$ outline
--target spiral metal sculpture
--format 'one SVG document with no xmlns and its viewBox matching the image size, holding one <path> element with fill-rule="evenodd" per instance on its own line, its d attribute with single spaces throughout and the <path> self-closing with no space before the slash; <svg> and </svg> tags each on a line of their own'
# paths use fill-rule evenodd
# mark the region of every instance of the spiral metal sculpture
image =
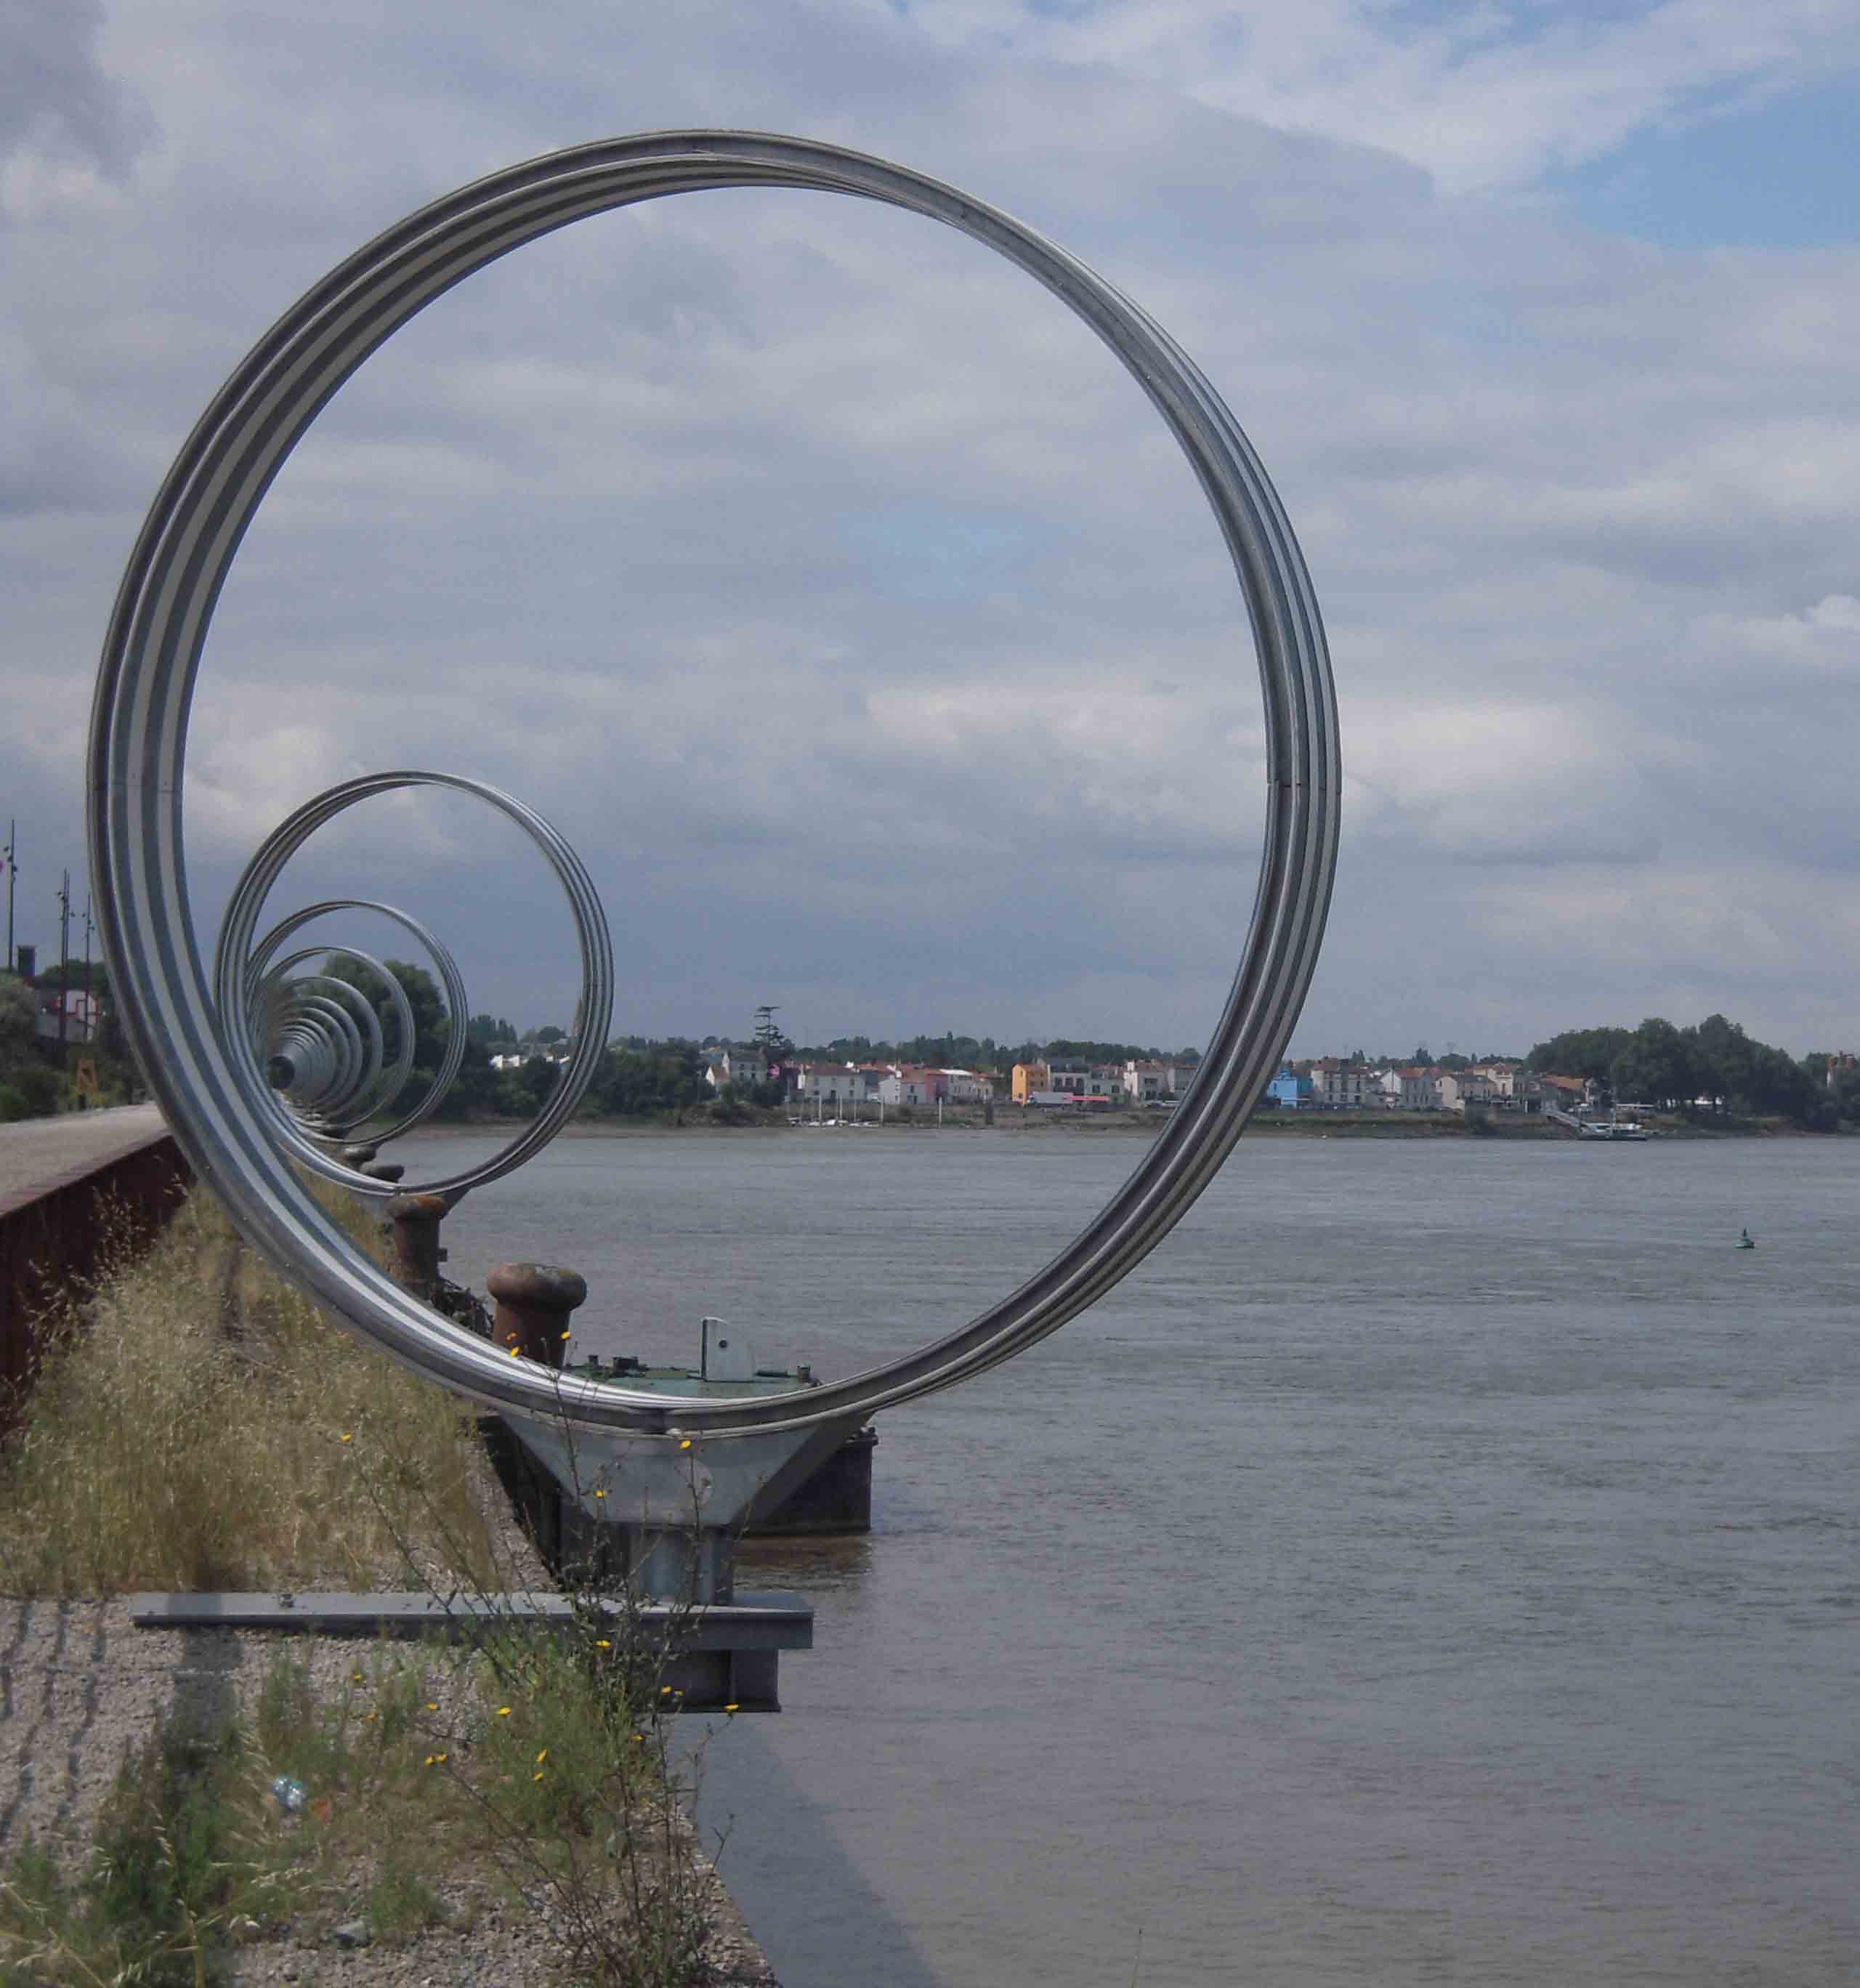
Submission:
<svg viewBox="0 0 1860 1988">
<path fill-rule="evenodd" d="M 1317 958 L 1336 858 L 1340 769 L 1333 687 L 1316 598 L 1287 519 L 1252 448 L 1210 384 L 1155 321 L 1077 260 L 1001 212 L 940 182 L 869 156 L 810 140 L 733 131 L 668 131 L 579 147 L 507 169 L 441 198 L 387 231 L 319 282 L 258 343 L 206 410 L 154 502 L 125 573 L 103 655 L 92 722 L 90 781 L 93 888 L 131 1039 L 179 1141 L 249 1236 L 359 1330 L 435 1379 L 516 1414 L 610 1435 L 662 1434 L 671 1425 L 707 1440 L 816 1430 L 949 1386 L 1013 1355 L 1085 1310 L 1154 1247 L 1202 1190 L 1230 1151 L 1288 1040 Z M 604 1040 L 610 989 L 604 922 L 581 867 L 547 825 L 509 797 L 451 776 L 397 772 L 346 784 L 300 810 L 254 859 L 251 902 L 227 918 L 215 998 L 188 917 L 181 804 L 187 714 L 211 610 L 243 533 L 286 457 L 332 394 L 398 327 L 473 271 L 559 227 L 631 204 L 697 190 L 757 187 L 807 189 L 872 199 L 949 225 L 1002 255 L 1080 316 L 1137 380 L 1192 465 L 1232 558 L 1250 622 L 1266 718 L 1266 819 L 1256 900 L 1233 987 L 1193 1087 L 1128 1179 L 1070 1247 L 1023 1286 L 938 1342 L 844 1381 L 773 1398 L 678 1402 L 508 1360 L 437 1319 L 357 1256 L 297 1180 L 290 1161 L 347 1177 L 275 1101 L 249 1028 L 225 1020 L 249 1014 L 256 908 L 292 847 L 342 807 L 397 786 L 435 784 L 478 794 L 528 829 L 550 859 L 576 910 L 588 988 L 577 1060 L 590 1071 Z M 498 1160 L 435 1185 L 451 1192 L 495 1177 L 536 1149 L 571 1109 L 585 1070 L 575 1065 L 546 1111 Z M 320 1043 L 345 1033 L 326 1015 Z"/>
<path fill-rule="evenodd" d="M 451 1023 L 441 1067 L 414 1109 L 377 1137 L 378 1144 L 400 1137 L 429 1115 L 450 1089 L 463 1060 L 468 1008 L 463 981 L 453 955 L 424 924 L 394 908 L 358 899 L 326 900 L 294 912 L 255 941 L 252 938 L 268 894 L 287 863 L 320 827 L 353 805 L 399 789 L 428 786 L 460 793 L 488 803 L 522 828 L 553 871 L 566 896 L 581 964 L 580 1030 L 561 1079 L 538 1117 L 497 1154 L 480 1164 L 433 1180 L 393 1187 L 368 1180 L 316 1141 L 299 1114 L 272 1113 L 276 1137 L 284 1149 L 313 1171 L 360 1192 L 437 1193 L 451 1199 L 507 1174 L 543 1148 L 573 1114 L 598 1066 L 610 1019 L 613 975 L 610 945 L 604 911 L 586 869 L 565 839 L 541 816 L 496 788 L 464 776 L 408 771 L 362 777 L 330 789 L 296 810 L 265 838 L 237 884 L 222 921 L 215 959 L 215 1001 L 221 1016 L 262 1016 L 262 991 L 282 967 L 267 969 L 272 956 L 289 936 L 320 916 L 347 910 L 371 911 L 396 921 L 417 938 L 437 965 Z M 229 1049 L 244 1083 L 273 1080 L 250 1027 Z M 401 1046 L 410 1054 L 414 1023 L 409 1009 L 401 1018 Z M 402 1002 L 405 996 L 387 969 L 372 962 Z"/>
<path fill-rule="evenodd" d="M 254 1004 L 262 1023 L 265 1074 L 273 1089 L 286 1096 L 300 1124 L 325 1138 L 335 1138 L 366 1118 L 370 1102 L 378 1100 L 384 1063 L 384 1040 L 379 1019 L 361 989 L 333 975 L 290 976 L 288 967 L 317 955 L 313 949 L 293 955 L 264 983 Z"/>
<path fill-rule="evenodd" d="M 274 966 L 253 992 L 249 1013 L 255 1047 L 263 1060 L 268 1081 L 287 1098 L 299 1121 L 326 1139 L 343 1138 L 374 1115 L 411 1073 L 413 1022 L 404 990 L 381 962 L 352 946 L 342 950 L 369 969 L 390 991 L 396 1023 L 396 1058 L 388 1063 L 379 1015 L 360 986 L 336 975 L 293 975 L 289 969 L 309 959 L 323 957 L 330 948 L 303 948 Z M 338 1046 L 330 1043 L 316 1013 L 319 991 L 357 1011 L 364 1053 L 360 1068 L 336 1069 Z"/>
<path fill-rule="evenodd" d="M 291 981 L 290 968 L 335 949 L 328 944 L 306 947 L 272 964 L 276 948 L 303 926 L 345 910 L 369 913 L 398 925 L 416 939 L 437 968 L 451 1024 L 440 1067 L 411 1111 L 372 1137 L 377 1148 L 408 1133 L 431 1115 L 447 1094 L 462 1062 L 468 1009 L 463 980 L 452 954 L 424 922 L 394 907 L 374 901 L 342 898 L 306 906 L 276 925 L 255 943 L 242 973 L 228 952 L 228 925 L 223 923 L 214 981 L 223 1013 L 237 1013 L 242 982 L 252 1043 L 274 1087 L 284 1091 L 299 1123 L 317 1137 L 337 1141 L 363 1126 L 399 1097 L 413 1070 L 416 1028 L 411 1007 L 401 983 L 384 962 L 350 945 L 340 949 L 372 970 L 387 994 L 396 1020 L 396 1053 L 390 1063 L 380 1049 L 380 1019 L 373 1003 L 361 999 L 364 1027 L 374 1030 L 370 1046 L 379 1073 L 364 1072 L 340 1100 L 307 1109 L 303 1095 L 276 1066 L 280 1060 L 288 1062 L 292 1079 L 299 1074 L 285 1036 L 288 1019 L 285 992 L 307 986 L 326 976 Z M 262 904 L 262 889 L 250 865 L 235 887 L 230 908 L 243 921 L 249 902 L 254 914 Z M 389 1192 L 386 1185 L 357 1173 L 344 1175 L 345 1183 L 360 1193 Z M 333 986 L 359 996 L 351 982 L 337 979 Z"/>
</svg>

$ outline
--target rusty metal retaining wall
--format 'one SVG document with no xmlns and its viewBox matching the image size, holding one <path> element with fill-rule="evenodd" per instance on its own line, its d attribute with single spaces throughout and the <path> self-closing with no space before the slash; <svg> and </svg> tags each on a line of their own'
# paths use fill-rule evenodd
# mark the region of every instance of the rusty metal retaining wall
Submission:
<svg viewBox="0 0 1860 1988">
<path fill-rule="evenodd" d="M 122 1150 L 90 1161 L 59 1177 L 0 1201 L 0 1431 L 15 1419 L 36 1363 L 36 1321 L 48 1301 L 68 1283 L 93 1277 L 103 1266 L 104 1257 L 141 1252 L 164 1227 L 191 1183 L 191 1172 L 171 1134 L 164 1131 Z"/>
</svg>

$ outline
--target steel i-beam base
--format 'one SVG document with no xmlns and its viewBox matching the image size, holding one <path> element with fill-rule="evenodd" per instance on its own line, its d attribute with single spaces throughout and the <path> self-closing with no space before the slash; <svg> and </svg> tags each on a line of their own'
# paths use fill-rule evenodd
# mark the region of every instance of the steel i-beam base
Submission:
<svg viewBox="0 0 1860 1988">
<path fill-rule="evenodd" d="M 472 1641 L 496 1630 L 559 1629 L 575 1618 L 575 1607 L 566 1596 L 524 1593 L 445 1599 L 420 1594 L 322 1592 L 137 1594 L 128 1598 L 137 1628 L 252 1630 L 320 1635 Z M 676 1638 L 658 1675 L 668 1709 L 683 1712 L 779 1711 L 779 1653 L 813 1646 L 813 1609 L 803 1597 L 787 1591 L 744 1592 L 732 1602 L 702 1607 L 685 1615 L 668 1603 L 604 1604 L 617 1622 L 651 1642 Z"/>
</svg>

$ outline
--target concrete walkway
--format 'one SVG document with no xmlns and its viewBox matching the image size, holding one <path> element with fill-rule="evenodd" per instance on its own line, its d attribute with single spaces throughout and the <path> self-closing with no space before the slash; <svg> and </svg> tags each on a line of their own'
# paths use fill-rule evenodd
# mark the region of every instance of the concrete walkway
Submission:
<svg viewBox="0 0 1860 1988">
<path fill-rule="evenodd" d="M 93 1168 L 161 1134 L 166 1124 L 157 1105 L 147 1104 L 22 1121 L 0 1126 L 0 1209 L 32 1198 L 74 1173 Z"/>
</svg>

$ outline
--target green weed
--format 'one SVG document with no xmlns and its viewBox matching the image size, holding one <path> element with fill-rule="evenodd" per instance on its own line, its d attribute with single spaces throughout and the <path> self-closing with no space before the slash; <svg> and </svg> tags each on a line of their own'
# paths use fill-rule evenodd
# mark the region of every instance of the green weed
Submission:
<svg viewBox="0 0 1860 1988">
<path fill-rule="evenodd" d="M 255 1763 L 236 1724 L 207 1737 L 163 1726 L 125 1760 L 100 1820 L 88 1867 L 74 1882 L 65 1877 L 42 1847 L 25 1845 L 0 1887 L 0 1980 L 7 1983 L 147 1983 L 150 1988 L 198 1988 L 235 1921 L 255 1922 L 288 1907 L 294 1899 L 296 1871 L 265 1824 Z"/>
</svg>

